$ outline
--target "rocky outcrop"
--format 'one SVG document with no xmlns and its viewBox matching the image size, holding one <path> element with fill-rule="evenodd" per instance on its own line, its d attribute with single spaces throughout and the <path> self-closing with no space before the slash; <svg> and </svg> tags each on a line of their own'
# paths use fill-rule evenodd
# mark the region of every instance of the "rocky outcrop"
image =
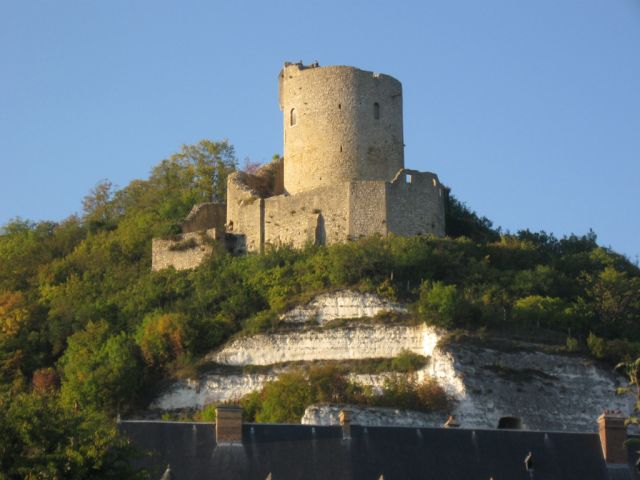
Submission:
<svg viewBox="0 0 640 480">
<path fill-rule="evenodd" d="M 233 400 L 238 400 L 245 395 L 262 388 L 266 382 L 276 380 L 277 374 L 209 374 L 196 379 L 181 380 L 176 382 L 151 403 L 150 408 L 156 410 L 172 410 L 201 408 L 208 404 Z"/>
<path fill-rule="evenodd" d="M 385 426 L 426 427 L 441 426 L 446 420 L 449 415 L 442 413 L 426 413 L 388 408 L 368 407 L 360 407 L 352 405 L 311 405 L 306 409 L 301 421 L 302 424 L 316 425 L 339 425 L 339 411 L 346 408 L 351 411 L 352 415 L 351 420 L 353 424 L 367 426 Z"/>
<path fill-rule="evenodd" d="M 312 320 L 322 323 L 327 311 L 340 314 L 340 296 L 328 301 L 318 298 L 302 309 L 287 313 L 295 324 L 304 321 L 304 327 L 295 328 L 291 331 L 234 338 L 218 351 L 209 354 L 206 360 L 230 366 L 254 365 L 273 366 L 270 371 L 260 374 L 205 375 L 196 381 L 183 381 L 175 384 L 154 402 L 153 407 L 161 409 L 196 408 L 208 403 L 236 399 L 249 392 L 260 389 L 268 381 L 275 379 L 286 363 L 322 360 L 331 361 L 395 357 L 404 349 L 429 357 L 427 365 L 415 374 L 418 379 L 433 378 L 455 399 L 451 413 L 455 414 L 462 425 L 471 428 L 494 428 L 502 416 L 516 416 L 521 418 L 525 428 L 543 430 L 592 431 L 596 428 L 594 420 L 604 409 L 619 409 L 627 413 L 633 406 L 633 396 L 616 396 L 615 392 L 625 379 L 590 359 L 581 356 L 542 352 L 539 346 L 527 344 L 511 344 L 506 349 L 497 342 L 479 344 L 443 342 L 446 333 L 424 325 L 388 325 L 369 322 L 353 322 L 344 328 L 308 327 Z M 356 410 L 355 422 L 366 425 L 381 425 L 400 424 L 441 426 L 446 414 L 423 414 L 386 409 Z M 338 406 L 315 406 L 306 412 L 303 421 L 309 423 L 336 423 Z M 351 379 L 380 391 L 387 374 L 358 374 L 354 372 Z M 383 301 L 379 299 L 366 304 L 366 308 L 379 307 Z"/>
<path fill-rule="evenodd" d="M 213 356 L 218 362 L 233 365 L 251 364 L 267 364 L 305 360 L 329 359 L 333 360 L 395 356 L 404 348 L 430 357 L 427 367 L 415 373 L 418 379 L 432 377 L 456 400 L 452 411 L 463 425 L 472 428 L 494 428 L 501 416 L 519 416 L 526 428 L 545 430 L 593 431 L 595 417 L 605 409 L 629 411 L 633 403 L 633 398 L 615 395 L 616 388 L 622 384 L 623 379 L 587 358 L 531 351 L 506 352 L 495 349 L 453 343 L 442 348 L 437 347 L 439 332 L 427 327 L 389 327 L 372 325 L 349 328 L 295 332 L 291 334 L 260 335 L 236 340 Z M 154 402 L 153 407 L 162 409 L 195 408 L 211 402 L 237 399 L 276 378 L 277 373 L 263 374 L 208 375 L 197 382 L 179 382 Z M 362 424 L 385 425 L 419 418 L 405 413 L 392 414 L 393 410 L 382 410 L 363 417 Z M 305 421 L 323 423 L 336 418 L 337 410 L 331 406 L 312 414 L 307 412 Z M 353 374 L 352 379 L 362 384 L 370 385 L 379 390 L 384 383 L 385 375 Z M 442 424 L 444 414 L 420 415 L 419 425 L 437 426 Z"/>
<path fill-rule="evenodd" d="M 381 298 L 372 294 L 345 290 L 317 296 L 314 300 L 306 304 L 294 308 L 280 317 L 281 321 L 288 323 L 316 323 L 322 325 L 334 320 L 374 317 L 380 314 L 392 312 L 397 313 L 406 313 L 407 309 L 401 305 Z"/>
<path fill-rule="evenodd" d="M 390 326 L 370 324 L 355 324 L 347 328 L 325 329 L 308 329 L 297 331 L 241 337 L 233 340 L 223 347 L 220 351 L 209 354 L 205 360 L 228 365 L 268 365 L 285 362 L 302 361 L 311 361 L 321 359 L 330 360 L 395 357 L 403 350 L 408 350 L 428 356 L 432 354 L 439 337 L 435 329 L 423 326 Z"/>
</svg>

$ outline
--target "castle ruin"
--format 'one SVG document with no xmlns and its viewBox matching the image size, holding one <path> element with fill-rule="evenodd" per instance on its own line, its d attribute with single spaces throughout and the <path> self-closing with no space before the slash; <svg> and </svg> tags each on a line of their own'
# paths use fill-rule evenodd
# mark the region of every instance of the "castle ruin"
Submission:
<svg viewBox="0 0 640 480">
<path fill-rule="evenodd" d="M 210 239 L 224 240 L 235 253 L 262 252 L 267 246 L 290 245 L 300 248 L 309 243 L 322 245 L 352 240 L 373 235 L 444 235 L 444 188 L 434 173 L 404 169 L 402 84 L 391 76 L 364 71 L 348 66 L 321 66 L 286 63 L 279 74 L 279 105 L 283 113 L 284 157 L 265 165 L 253 173 L 236 171 L 228 177 L 226 205 L 210 203 L 195 206 L 183 226 L 183 236 L 172 240 L 153 239 L 153 270 L 172 266 L 179 269 L 196 267 L 212 249 Z"/>
</svg>

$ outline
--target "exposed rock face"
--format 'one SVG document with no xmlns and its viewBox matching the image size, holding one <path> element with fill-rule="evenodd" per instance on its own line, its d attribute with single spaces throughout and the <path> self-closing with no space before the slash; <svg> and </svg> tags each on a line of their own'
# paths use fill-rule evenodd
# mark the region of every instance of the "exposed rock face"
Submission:
<svg viewBox="0 0 640 480">
<path fill-rule="evenodd" d="M 404 349 L 429 356 L 433 352 L 439 337 L 434 329 L 421 326 L 390 326 L 359 324 L 348 328 L 316 330 L 311 329 L 286 333 L 260 334 L 249 337 L 242 337 L 231 341 L 220 351 L 208 355 L 206 359 L 217 363 L 231 365 L 269 365 L 277 363 L 297 361 L 355 359 L 396 356 Z"/>
<path fill-rule="evenodd" d="M 276 380 L 277 374 L 254 374 L 232 375 L 210 374 L 195 380 L 185 380 L 176 382 L 150 405 L 150 409 L 173 410 L 189 408 L 201 408 L 210 403 L 223 402 L 240 399 L 242 396 L 262 388 L 266 382 Z"/>
<path fill-rule="evenodd" d="M 406 313 L 407 309 L 400 305 L 381 298 L 375 295 L 351 291 L 340 291 L 334 293 L 330 293 L 317 296 L 314 300 L 305 305 L 299 306 L 282 315 L 280 320 L 287 323 L 302 323 L 315 322 L 321 325 L 333 320 L 342 319 L 374 317 L 379 314 L 389 312 Z"/>
<path fill-rule="evenodd" d="M 418 379 L 433 377 L 456 401 L 452 412 L 465 428 L 495 428 L 501 416 L 519 416 L 525 428 L 539 430 L 595 431 L 595 419 L 604 409 L 619 409 L 627 413 L 633 406 L 633 396 L 615 396 L 615 390 L 625 380 L 592 360 L 580 356 L 544 353 L 533 345 L 520 345 L 520 350 L 480 347 L 467 344 L 439 344 L 444 333 L 427 326 L 388 325 L 354 322 L 347 327 L 335 328 L 299 328 L 287 333 L 261 334 L 233 339 L 219 351 L 207 355 L 209 361 L 229 365 L 275 365 L 287 362 L 395 357 L 404 349 L 429 357 L 429 363 L 415 374 Z M 237 399 L 276 378 L 282 368 L 275 366 L 270 373 L 256 374 L 205 375 L 197 381 L 178 382 L 153 403 L 152 408 L 165 409 L 195 408 L 211 402 Z M 332 296 L 321 296 L 308 305 L 285 314 L 294 323 L 324 322 L 357 308 L 369 312 L 388 306 L 380 299 L 373 300 L 340 292 Z M 354 422 L 366 425 L 404 425 L 441 426 L 446 418 L 446 413 L 425 414 L 384 409 L 360 409 L 354 407 Z M 308 409 L 303 419 L 305 423 L 337 423 L 338 406 L 315 406 Z M 352 380 L 381 389 L 387 374 L 370 375 L 352 373 Z"/>
<path fill-rule="evenodd" d="M 350 405 L 312 405 L 307 408 L 301 420 L 301 424 L 318 425 L 339 425 L 339 413 L 341 409 L 348 408 L 352 413 L 352 423 L 357 425 L 378 426 L 431 427 L 441 425 L 446 421 L 448 415 L 441 413 L 426 413 L 386 408 L 367 408 Z"/>
<path fill-rule="evenodd" d="M 259 335 L 236 340 L 213 356 L 218 362 L 232 365 L 253 364 L 265 365 L 282 362 L 323 359 L 347 359 L 395 356 L 404 348 L 430 357 L 429 365 L 416 373 L 418 378 L 434 377 L 457 402 L 453 412 L 464 426 L 475 428 L 494 428 L 502 416 L 520 416 L 526 429 L 592 431 L 596 428 L 594 420 L 604 409 L 630 410 L 633 398 L 615 396 L 615 390 L 623 379 L 586 358 L 537 352 L 506 352 L 467 345 L 450 345 L 444 348 L 435 347 L 440 335 L 429 327 L 385 326 L 372 325 L 338 329 L 305 331 L 288 334 Z M 162 409 L 198 407 L 210 402 L 236 399 L 249 392 L 261 388 L 265 382 L 275 378 L 275 374 L 253 375 L 209 376 L 198 382 L 182 382 L 157 400 L 153 406 Z M 416 420 L 421 425 L 439 426 L 444 420 L 445 414 L 416 415 L 383 409 L 370 414 L 361 413 L 362 424 L 383 425 Z M 319 423 L 334 422 L 338 410 L 331 406 L 307 412 L 303 421 Z M 351 376 L 358 382 L 380 388 L 384 384 L 385 375 L 360 375 Z"/>
<path fill-rule="evenodd" d="M 450 392 L 459 389 L 459 385 L 446 384 L 453 378 L 462 378 L 462 393 L 454 395 L 458 403 L 452 412 L 464 428 L 495 428 L 501 416 L 517 416 L 521 418 L 524 428 L 533 430 L 574 431 L 594 431 L 596 427 L 595 419 L 604 409 L 619 409 L 624 412 L 629 412 L 633 404 L 633 396 L 615 396 L 615 388 L 623 383 L 620 377 L 582 357 L 523 352 L 507 353 L 489 349 L 458 345 L 447 348 L 453 365 L 441 361 L 428 366 L 425 373 L 432 374 Z M 417 412 L 405 412 L 392 409 L 363 409 L 353 406 L 354 422 L 363 425 L 404 425 L 415 420 L 415 426 L 441 426 L 446 419 L 446 414 L 425 414 Z M 302 420 L 304 424 L 337 424 L 340 406 L 309 406 Z M 442 371 L 442 367 L 452 367 L 454 375 L 447 380 L 447 374 Z"/>
</svg>

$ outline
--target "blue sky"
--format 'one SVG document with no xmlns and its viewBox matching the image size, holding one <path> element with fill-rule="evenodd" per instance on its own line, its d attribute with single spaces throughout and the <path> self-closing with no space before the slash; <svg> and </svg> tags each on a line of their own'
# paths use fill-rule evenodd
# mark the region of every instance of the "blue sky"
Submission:
<svg viewBox="0 0 640 480">
<path fill-rule="evenodd" d="M 392 75 L 404 83 L 406 166 L 436 172 L 459 199 L 511 232 L 526 228 L 563 234 L 597 232 L 600 242 L 636 259 L 640 252 L 640 0 L 539 0 L 303 1 L 29 0 L 0 0 L 0 225 L 15 217 L 58 220 L 80 210 L 82 197 L 104 177 L 123 187 L 134 178 L 146 178 L 152 166 L 184 145 L 205 138 L 231 140 L 240 160 L 266 161 L 282 150 L 281 116 L 277 102 L 277 75 L 284 61 L 319 61 L 321 65 L 344 64 Z"/>
</svg>

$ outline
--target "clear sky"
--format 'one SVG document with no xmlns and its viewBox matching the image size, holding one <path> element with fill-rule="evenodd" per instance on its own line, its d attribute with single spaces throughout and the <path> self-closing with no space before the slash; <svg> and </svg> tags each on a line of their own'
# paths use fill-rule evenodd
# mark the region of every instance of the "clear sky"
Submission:
<svg viewBox="0 0 640 480">
<path fill-rule="evenodd" d="M 59 220 L 80 210 L 82 197 L 101 179 L 107 178 L 120 186 L 147 176 L 152 166 L 184 145 L 205 138 L 231 140 L 241 160 L 266 161 L 282 150 L 281 116 L 277 102 L 277 75 L 284 61 L 319 61 L 321 65 L 343 64 L 393 75 L 403 83 L 406 167 L 436 172 L 458 198 L 508 231 L 530 228 L 561 235 L 595 230 L 601 243 L 637 259 L 640 247 L 640 0 L 385 0 L 257 1 L 187 0 L 0 0 L 0 225 L 15 217 Z"/>
</svg>

